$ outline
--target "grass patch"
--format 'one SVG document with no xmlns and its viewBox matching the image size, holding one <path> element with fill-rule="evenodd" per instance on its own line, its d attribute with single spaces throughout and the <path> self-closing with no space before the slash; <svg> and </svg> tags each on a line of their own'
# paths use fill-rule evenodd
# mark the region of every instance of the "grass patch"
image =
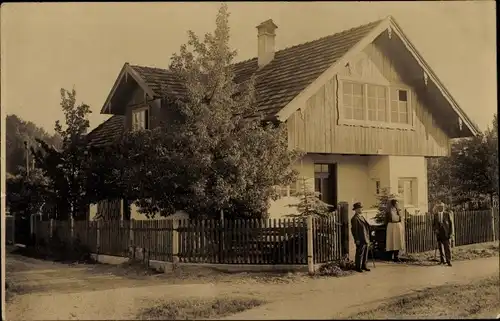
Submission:
<svg viewBox="0 0 500 321">
<path fill-rule="evenodd" d="M 22 293 L 22 289 L 13 282 L 9 280 L 6 279 L 5 282 L 5 300 L 6 302 L 10 302 L 13 298 L 15 295 L 20 294 Z"/>
<path fill-rule="evenodd" d="M 496 243 L 486 243 L 469 245 L 460 247 L 456 247 L 452 248 L 452 261 L 460 261 L 477 259 L 482 258 L 487 258 L 497 256 L 499 255 L 499 246 L 498 242 Z M 401 263 L 407 264 L 418 265 L 434 265 L 440 262 L 439 251 L 436 251 L 436 256 L 434 251 L 430 251 L 428 252 L 419 253 L 413 254 L 409 254 L 407 257 L 403 258 Z"/>
<path fill-rule="evenodd" d="M 347 319 L 411 319 L 434 318 L 444 318 L 448 319 L 459 318 L 495 318 L 500 312 L 500 306 L 499 297 L 500 293 L 499 282 L 499 277 L 496 276 L 465 285 L 446 285 L 427 289 L 408 295 L 403 296 L 393 300 L 373 310 L 360 313 L 351 316 Z"/>
<path fill-rule="evenodd" d="M 218 318 L 241 312 L 261 305 L 266 302 L 256 299 L 234 298 L 218 298 L 216 299 L 188 299 L 176 300 L 160 303 L 158 303 L 153 307 L 145 309 L 139 312 L 136 318 L 140 320 L 188 320 Z"/>
</svg>

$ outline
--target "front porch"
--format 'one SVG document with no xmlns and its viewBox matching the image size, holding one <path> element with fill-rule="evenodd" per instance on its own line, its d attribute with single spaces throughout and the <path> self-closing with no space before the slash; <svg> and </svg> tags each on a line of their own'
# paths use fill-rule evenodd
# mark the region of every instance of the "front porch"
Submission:
<svg viewBox="0 0 500 321">
<path fill-rule="evenodd" d="M 342 201 L 352 204 L 360 201 L 364 207 L 364 211 L 369 219 L 376 215 L 377 196 L 386 188 L 392 193 L 398 195 L 408 212 L 412 214 L 420 212 L 425 213 L 428 208 L 427 183 L 427 163 L 425 157 L 412 156 L 362 155 L 318 154 L 308 153 L 297 163 L 296 168 L 300 176 L 305 178 L 309 188 L 321 194 L 321 199 L 327 203 L 335 206 Z M 272 201 L 269 211 L 270 218 L 278 218 L 297 213 L 294 206 L 298 201 L 296 195 L 300 182 L 281 189 L 281 196 L 277 201 Z"/>
</svg>

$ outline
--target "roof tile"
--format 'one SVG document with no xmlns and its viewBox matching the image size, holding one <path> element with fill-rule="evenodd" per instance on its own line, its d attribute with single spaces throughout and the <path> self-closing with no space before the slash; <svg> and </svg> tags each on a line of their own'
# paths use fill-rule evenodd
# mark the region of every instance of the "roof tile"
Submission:
<svg viewBox="0 0 500 321">
<path fill-rule="evenodd" d="M 253 74 L 256 78 L 255 86 L 257 110 L 267 116 L 276 114 L 325 71 L 381 22 L 380 20 L 312 41 L 297 45 L 277 51 L 273 60 L 265 66 L 259 69 L 256 58 L 240 62 L 234 64 L 234 82 L 240 84 L 250 79 Z M 157 96 L 165 96 L 175 98 L 182 98 L 186 93 L 184 86 L 169 70 L 147 66 L 130 65 L 134 69 Z M 114 116 L 95 129 L 89 135 L 93 144 L 97 143 L 108 142 L 117 136 L 110 131 L 118 130 L 120 136 L 123 130 L 123 116 Z"/>
</svg>

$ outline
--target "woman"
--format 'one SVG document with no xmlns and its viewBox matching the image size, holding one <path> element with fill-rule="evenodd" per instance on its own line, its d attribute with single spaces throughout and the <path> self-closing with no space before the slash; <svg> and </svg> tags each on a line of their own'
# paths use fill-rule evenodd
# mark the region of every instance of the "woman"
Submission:
<svg viewBox="0 0 500 321">
<path fill-rule="evenodd" d="M 396 262 L 400 262 L 399 255 L 399 251 L 404 249 L 404 229 L 402 223 L 402 216 L 398 201 L 395 199 L 391 199 L 385 217 L 385 222 L 387 227 L 386 232 L 386 251 L 390 252 L 391 258 Z"/>
</svg>

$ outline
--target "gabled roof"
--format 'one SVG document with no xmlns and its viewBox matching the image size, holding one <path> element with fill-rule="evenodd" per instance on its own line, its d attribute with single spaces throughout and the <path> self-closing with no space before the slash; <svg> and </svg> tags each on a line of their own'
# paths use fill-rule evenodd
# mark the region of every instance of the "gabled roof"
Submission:
<svg viewBox="0 0 500 321">
<path fill-rule="evenodd" d="M 113 115 L 90 132 L 86 135 L 88 144 L 96 147 L 106 145 L 114 142 L 118 140 L 122 135 L 124 131 L 124 120 L 125 116 L 119 115 Z"/>
<path fill-rule="evenodd" d="M 303 90 L 336 61 L 340 58 L 353 46 L 357 43 L 370 31 L 382 21 L 378 20 L 370 23 L 312 41 L 277 51 L 273 60 L 264 67 L 259 69 L 255 58 L 234 64 L 235 83 L 241 83 L 249 79 L 253 74 L 256 78 L 255 90 L 256 88 L 257 110 L 269 116 L 276 114 L 299 93 Z M 125 71 L 129 67 L 136 73 L 153 93 L 155 97 L 169 96 L 173 98 L 181 98 L 185 92 L 182 83 L 174 77 L 169 70 L 164 69 L 126 64 Z M 107 113 L 107 102 L 103 107 L 102 113 Z"/>
<path fill-rule="evenodd" d="M 385 19 L 376 21 L 312 41 L 301 44 L 277 51 L 273 60 L 262 68 L 258 68 L 257 58 L 244 61 L 234 64 L 235 83 L 239 84 L 244 82 L 254 75 L 256 80 L 255 86 L 257 110 L 268 117 L 275 117 L 284 122 L 292 113 L 305 104 L 305 100 L 317 91 L 324 82 L 335 75 L 349 60 L 352 56 L 361 51 L 384 31 L 391 29 L 401 38 L 410 52 L 430 78 L 439 88 L 441 92 L 454 110 L 473 134 L 479 133 L 477 127 L 466 115 L 411 44 L 393 18 L 389 16 Z M 151 98 L 167 97 L 173 99 L 182 98 L 185 93 L 184 85 L 168 70 L 159 68 L 134 65 L 126 63 L 100 113 L 110 113 L 111 109 L 109 102 L 123 78 L 131 77 L 140 85 Z M 102 126 L 98 131 L 106 131 Z M 112 125 L 109 123 L 103 127 Z"/>
</svg>

